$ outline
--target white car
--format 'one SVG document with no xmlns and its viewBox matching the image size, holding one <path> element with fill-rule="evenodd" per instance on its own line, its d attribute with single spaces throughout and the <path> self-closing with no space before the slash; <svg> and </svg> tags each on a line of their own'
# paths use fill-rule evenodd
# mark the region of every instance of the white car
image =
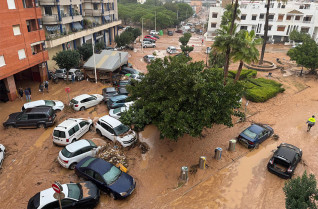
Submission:
<svg viewBox="0 0 318 209">
<path fill-rule="evenodd" d="M 90 156 L 94 157 L 101 147 L 102 146 L 97 146 L 93 141 L 93 140 L 82 139 L 82 140 L 77 141 L 68 145 L 63 149 L 59 152 L 58 161 L 63 167 L 68 168 L 73 170 L 76 166 L 78 162 L 79 162 L 84 158 L 88 156 Z"/>
<path fill-rule="evenodd" d="M 155 30 L 151 30 L 149 34 L 152 35 L 158 35 L 160 33 Z"/>
<path fill-rule="evenodd" d="M 117 108 L 113 109 L 110 109 L 109 111 L 109 115 L 114 118 L 117 119 L 119 119 L 120 118 L 122 113 L 129 110 L 130 106 L 135 103 L 133 101 L 131 102 L 124 103 L 126 104 L 122 107 Z"/>
<path fill-rule="evenodd" d="M 70 80 L 72 80 L 72 75 L 74 75 L 74 79 L 78 81 L 80 81 L 84 79 L 84 76 L 79 69 L 70 69 L 68 75 L 68 80 L 72 81 Z M 63 77 L 65 81 L 66 79 L 67 81 L 67 73 L 65 73 Z"/>
<path fill-rule="evenodd" d="M 114 142 L 119 142 L 123 147 L 127 147 L 131 145 L 136 142 L 136 133 L 133 131 L 127 126 L 123 124 L 118 120 L 108 115 L 107 115 L 100 118 L 99 119 L 95 126 L 96 127 L 96 131 L 100 136 L 104 136 Z"/>
<path fill-rule="evenodd" d="M 26 103 L 22 106 L 22 111 L 26 109 L 40 106 L 48 106 L 52 107 L 54 111 L 62 111 L 64 109 L 64 105 L 63 102 L 55 100 L 39 100 L 35 101 Z"/>
<path fill-rule="evenodd" d="M 156 46 L 156 44 L 149 41 L 143 41 L 143 48 L 155 48 Z"/>
<path fill-rule="evenodd" d="M 5 149 L 4 145 L 0 144 L 0 169 L 2 166 L 5 155 Z"/>
<path fill-rule="evenodd" d="M 172 46 L 169 46 L 166 51 L 170 54 L 178 53 L 177 52 L 176 47 Z"/>
<path fill-rule="evenodd" d="M 60 146 L 64 146 L 68 144 L 72 143 L 78 140 L 86 133 L 91 129 L 92 125 L 92 120 L 90 119 L 79 118 L 77 119 L 73 118 L 69 118 L 54 128 L 53 133 L 53 143 Z"/>
<path fill-rule="evenodd" d="M 74 98 L 70 101 L 70 105 L 74 110 L 79 111 L 79 110 L 81 111 L 91 107 L 97 105 L 103 101 L 103 96 L 99 94 L 94 94 L 90 95 L 86 94 L 83 94 Z"/>
</svg>

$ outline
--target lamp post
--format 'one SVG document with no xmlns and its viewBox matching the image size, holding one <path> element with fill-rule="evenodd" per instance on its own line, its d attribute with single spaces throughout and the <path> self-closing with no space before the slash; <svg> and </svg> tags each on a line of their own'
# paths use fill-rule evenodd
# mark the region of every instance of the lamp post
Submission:
<svg viewBox="0 0 318 209">
<path fill-rule="evenodd" d="M 95 52 L 94 47 L 95 49 L 95 44 L 94 37 L 92 37 L 92 41 L 93 53 L 94 67 L 95 79 L 95 83 L 97 83 L 97 76 L 96 67 Z"/>
</svg>

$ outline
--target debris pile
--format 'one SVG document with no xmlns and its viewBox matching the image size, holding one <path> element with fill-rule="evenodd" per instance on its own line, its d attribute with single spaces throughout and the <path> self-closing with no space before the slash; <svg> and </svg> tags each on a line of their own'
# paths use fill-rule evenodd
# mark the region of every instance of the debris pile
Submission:
<svg viewBox="0 0 318 209">
<path fill-rule="evenodd" d="M 112 146 L 112 144 L 108 144 L 106 145 L 101 147 L 101 148 L 97 154 L 96 157 L 103 159 L 108 162 L 112 163 L 112 164 L 116 165 L 119 163 L 121 163 L 124 167 L 128 168 L 128 162 L 126 157 L 124 153 L 120 150 L 119 150 L 118 146 Z"/>
</svg>

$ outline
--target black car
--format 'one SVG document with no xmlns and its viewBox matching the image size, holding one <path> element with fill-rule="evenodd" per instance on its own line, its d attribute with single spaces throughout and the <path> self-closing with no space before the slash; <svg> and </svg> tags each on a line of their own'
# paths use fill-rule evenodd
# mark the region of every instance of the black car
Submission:
<svg viewBox="0 0 318 209">
<path fill-rule="evenodd" d="M 61 201 L 62 208 L 74 209 L 78 209 L 83 208 L 81 209 L 94 208 L 98 203 L 100 198 L 100 194 L 99 190 L 96 185 L 89 181 L 79 183 L 73 183 L 65 184 L 61 185 L 63 189 L 65 196 Z M 31 198 L 30 199 L 27 206 L 27 209 L 36 209 L 40 208 L 45 209 L 59 209 L 59 203 L 58 199 L 54 198 L 54 192 L 53 188 L 49 188 L 38 193 Z"/>
<path fill-rule="evenodd" d="M 140 74 L 138 73 L 140 72 L 135 69 L 127 67 L 122 67 L 122 68 L 119 73 L 121 74 L 125 74 L 123 75 L 128 74 Z"/>
<path fill-rule="evenodd" d="M 118 94 L 118 93 L 115 87 L 110 87 L 102 89 L 102 94 L 104 98 L 105 99 L 103 99 L 105 103 L 106 103 L 109 98 L 115 96 L 119 95 Z"/>
<path fill-rule="evenodd" d="M 99 158 L 90 157 L 86 157 L 78 163 L 75 169 L 75 173 L 79 176 L 90 180 L 96 184 L 99 189 L 105 192 L 110 194 L 113 199 L 122 199 L 128 197 L 134 190 L 136 186 L 136 183 L 133 177 L 126 173 L 122 171 L 112 164 Z"/>
<path fill-rule="evenodd" d="M 131 85 L 131 81 L 129 80 L 121 80 L 120 82 L 119 80 L 118 87 L 119 88 L 126 87 L 127 85 Z"/>
<path fill-rule="evenodd" d="M 155 43 L 156 41 L 152 39 L 148 38 L 144 38 L 143 41 L 148 41 L 152 43 Z"/>
<path fill-rule="evenodd" d="M 55 121 L 56 115 L 52 107 L 44 106 L 40 106 L 38 107 L 30 108 L 23 111 L 10 114 L 8 119 L 3 124 L 4 128 L 13 127 L 40 127 L 44 128 L 53 125 Z"/>
<path fill-rule="evenodd" d="M 301 159 L 302 157 L 302 150 L 293 145 L 285 143 L 281 143 L 277 148 L 278 148 L 274 153 L 273 157 L 270 160 L 267 165 L 268 170 L 272 173 L 282 178 L 291 178 L 295 170 L 297 165 Z"/>
<path fill-rule="evenodd" d="M 173 31 L 168 31 L 168 36 L 173 36 Z"/>
<path fill-rule="evenodd" d="M 125 87 L 121 87 L 123 88 L 119 88 L 118 91 L 119 95 L 128 95 L 129 93 Z"/>
</svg>

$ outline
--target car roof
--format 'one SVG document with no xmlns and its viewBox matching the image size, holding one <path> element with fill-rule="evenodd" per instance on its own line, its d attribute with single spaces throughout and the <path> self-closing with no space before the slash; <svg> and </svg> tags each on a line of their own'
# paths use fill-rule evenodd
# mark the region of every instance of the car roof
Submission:
<svg viewBox="0 0 318 209">
<path fill-rule="evenodd" d="M 25 108 L 28 108 L 36 106 L 40 106 L 45 105 L 45 101 L 43 100 L 36 100 L 38 101 L 34 101 L 26 103 L 23 105 Z"/>
<path fill-rule="evenodd" d="M 116 91 L 116 88 L 114 87 L 110 87 L 102 89 L 106 92 L 111 92 Z"/>
<path fill-rule="evenodd" d="M 122 124 L 120 121 L 108 115 L 106 115 L 102 117 L 98 120 L 104 121 L 102 122 L 106 122 L 110 124 L 114 127 L 116 127 Z"/>
<path fill-rule="evenodd" d="M 67 119 L 54 128 L 54 130 L 66 130 L 70 128 L 72 128 L 72 126 L 76 124 L 81 121 L 82 121 L 81 119 L 69 118 Z"/>
<path fill-rule="evenodd" d="M 91 95 L 86 94 L 82 94 L 82 95 L 77 96 L 72 99 L 79 101 L 86 98 L 90 97 Z"/>
<path fill-rule="evenodd" d="M 146 57 L 151 58 L 155 58 L 154 55 L 146 55 Z"/>
<path fill-rule="evenodd" d="M 70 69 L 69 72 L 74 72 L 78 70 L 79 69 Z"/>
<path fill-rule="evenodd" d="M 261 133 L 265 128 L 262 127 L 256 124 L 253 124 L 249 127 L 248 128 L 249 130 L 257 134 Z"/>
<path fill-rule="evenodd" d="M 95 160 L 94 160 L 86 167 L 89 168 L 95 171 L 101 175 L 103 175 L 111 169 L 112 166 L 113 168 L 113 164 L 110 163 L 99 158 L 95 158 Z M 89 157 L 88 159 L 90 159 Z"/>
<path fill-rule="evenodd" d="M 25 112 L 28 113 L 40 113 L 47 112 L 51 109 L 53 108 L 49 106 L 41 106 L 39 107 L 35 107 L 26 109 Z"/>
<path fill-rule="evenodd" d="M 54 195 L 55 191 L 54 192 L 53 188 L 49 188 L 49 189 L 44 190 L 40 192 L 40 206 L 43 206 L 49 203 L 56 201 L 58 199 L 55 199 L 53 195 Z M 66 198 L 68 197 L 68 189 L 67 184 L 62 184 L 63 192 L 64 193 Z M 71 184 L 75 184 L 77 183 L 73 183 Z"/>
<path fill-rule="evenodd" d="M 114 102 L 115 101 L 122 100 L 120 99 L 125 99 L 129 96 L 123 95 L 120 95 L 112 97 L 109 99 Z"/>
<path fill-rule="evenodd" d="M 65 147 L 69 152 L 73 153 L 82 148 L 90 146 L 90 144 L 88 140 L 84 139 L 80 140 L 79 140 L 70 144 L 69 144 Z"/>
<path fill-rule="evenodd" d="M 275 151 L 274 157 L 279 157 L 284 159 L 288 162 L 290 163 L 294 158 L 297 152 L 293 149 L 287 146 L 280 146 L 276 152 Z"/>
<path fill-rule="evenodd" d="M 167 47 L 171 49 L 176 49 L 176 47 L 172 46 Z"/>
</svg>

